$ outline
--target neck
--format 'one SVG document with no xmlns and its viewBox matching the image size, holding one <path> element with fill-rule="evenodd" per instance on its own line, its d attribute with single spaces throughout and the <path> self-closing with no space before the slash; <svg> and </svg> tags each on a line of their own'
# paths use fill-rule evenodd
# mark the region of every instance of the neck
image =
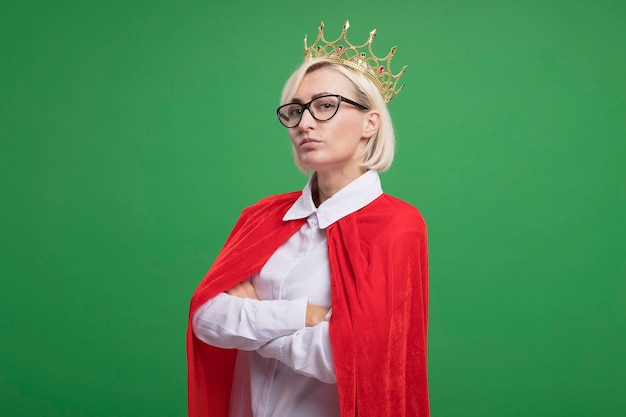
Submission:
<svg viewBox="0 0 626 417">
<path fill-rule="evenodd" d="M 318 206 L 331 197 L 368 170 L 362 167 L 358 167 L 347 172 L 332 172 L 316 171 L 313 186 L 313 196 L 315 205 Z"/>
</svg>

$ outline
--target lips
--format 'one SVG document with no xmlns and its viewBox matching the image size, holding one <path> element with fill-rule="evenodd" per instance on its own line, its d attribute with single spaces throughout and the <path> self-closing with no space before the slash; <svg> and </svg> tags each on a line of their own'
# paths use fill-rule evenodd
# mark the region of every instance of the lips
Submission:
<svg viewBox="0 0 626 417">
<path fill-rule="evenodd" d="M 306 137 L 308 138 L 302 138 L 304 139 L 300 140 L 299 145 L 300 147 L 307 144 L 312 143 L 319 143 L 320 141 L 310 138 Z"/>
</svg>

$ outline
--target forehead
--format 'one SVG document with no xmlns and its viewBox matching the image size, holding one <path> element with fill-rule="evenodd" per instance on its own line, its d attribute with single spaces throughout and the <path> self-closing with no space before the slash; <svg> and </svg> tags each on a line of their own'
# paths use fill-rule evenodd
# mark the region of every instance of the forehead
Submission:
<svg viewBox="0 0 626 417">
<path fill-rule="evenodd" d="M 306 74 L 303 78 L 294 95 L 294 98 L 308 101 L 311 98 L 322 93 L 328 93 L 344 95 L 350 95 L 354 90 L 352 83 L 344 74 L 332 68 L 327 68 L 323 67 Z"/>
</svg>

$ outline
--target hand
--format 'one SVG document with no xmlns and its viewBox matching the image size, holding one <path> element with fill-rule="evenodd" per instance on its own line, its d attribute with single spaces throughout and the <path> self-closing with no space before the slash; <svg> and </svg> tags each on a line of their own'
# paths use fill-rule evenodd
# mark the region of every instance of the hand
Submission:
<svg viewBox="0 0 626 417">
<path fill-rule="evenodd" d="M 306 327 L 311 327 L 316 325 L 320 323 L 325 320 L 326 316 L 330 309 L 330 307 L 321 306 L 308 303 L 306 313 L 306 321 L 305 323 Z"/>
<path fill-rule="evenodd" d="M 249 298 L 259 300 L 254 287 L 250 281 L 251 280 L 245 280 L 236 285 L 230 289 L 226 291 L 227 294 L 235 296 L 242 298 Z"/>
</svg>

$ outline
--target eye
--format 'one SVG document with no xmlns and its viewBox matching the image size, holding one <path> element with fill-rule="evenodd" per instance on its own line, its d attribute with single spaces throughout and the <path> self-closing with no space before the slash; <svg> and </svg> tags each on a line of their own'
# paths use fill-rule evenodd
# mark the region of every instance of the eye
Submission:
<svg viewBox="0 0 626 417">
<path fill-rule="evenodd" d="M 300 105 L 296 104 L 291 104 L 293 105 L 288 105 L 283 108 L 281 112 L 283 114 L 287 117 L 290 118 L 299 117 L 302 113 L 302 108 Z"/>
<path fill-rule="evenodd" d="M 299 116 L 302 114 L 302 108 L 299 106 L 293 106 L 293 107 L 289 109 L 289 115 L 290 117 Z"/>
<path fill-rule="evenodd" d="M 333 97 L 322 97 L 314 102 L 314 107 L 316 111 L 327 112 L 333 111 L 336 109 L 337 105 L 337 100 Z"/>
</svg>

